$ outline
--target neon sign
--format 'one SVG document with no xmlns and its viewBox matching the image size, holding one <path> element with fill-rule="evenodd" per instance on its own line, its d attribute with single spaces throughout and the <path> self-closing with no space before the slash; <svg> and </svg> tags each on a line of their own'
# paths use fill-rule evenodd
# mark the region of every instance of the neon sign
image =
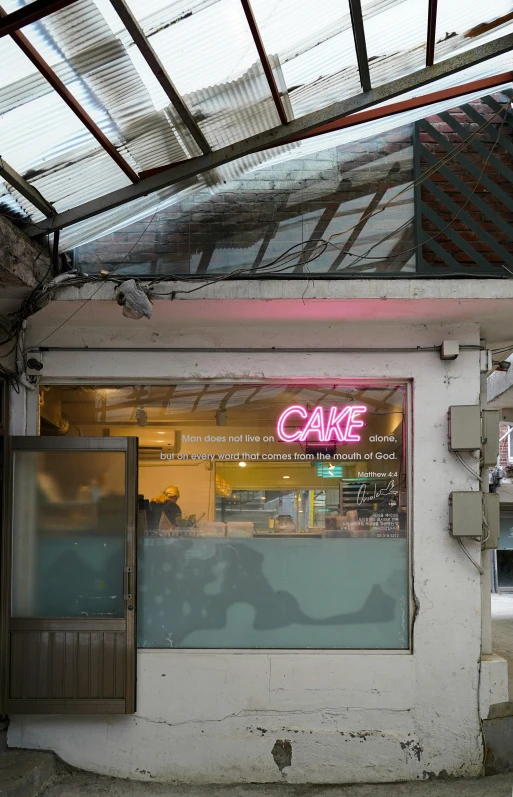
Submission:
<svg viewBox="0 0 513 797">
<path fill-rule="evenodd" d="M 324 407 L 318 406 L 311 412 L 300 405 L 292 405 L 283 411 L 277 422 L 277 432 L 280 440 L 287 443 L 304 442 L 311 436 L 316 436 L 318 441 L 326 443 L 336 441 L 342 443 L 360 442 L 360 435 L 353 430 L 363 427 L 365 423 L 359 416 L 367 411 L 367 407 L 360 405 L 347 405 L 341 408 L 332 405 L 326 418 Z M 306 421 L 305 425 L 292 431 L 287 431 L 286 425 L 291 422 L 297 425 L 299 421 Z"/>
</svg>

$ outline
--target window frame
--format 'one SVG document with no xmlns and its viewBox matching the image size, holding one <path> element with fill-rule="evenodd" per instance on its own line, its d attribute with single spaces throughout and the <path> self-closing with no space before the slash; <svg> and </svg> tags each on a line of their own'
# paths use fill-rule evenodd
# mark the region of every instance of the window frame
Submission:
<svg viewBox="0 0 513 797">
<path fill-rule="evenodd" d="M 405 443 L 404 447 L 407 503 L 407 568 L 408 590 L 408 647 L 401 649 L 380 648 L 376 649 L 365 648 L 357 649 L 325 648 L 136 648 L 139 653 L 149 652 L 168 653 L 180 655 L 208 653 L 238 655 L 242 654 L 257 655 L 283 654 L 290 655 L 302 654 L 319 655 L 324 654 L 337 655 L 414 655 L 414 631 L 415 609 L 413 586 L 414 580 L 413 563 L 414 529 L 413 498 L 414 481 L 413 470 L 413 445 L 414 379 L 410 377 L 400 377 L 396 379 L 364 377 L 342 378 L 300 378 L 292 376 L 286 376 L 274 378 L 232 378 L 211 379 L 170 377 L 164 381 L 152 375 L 144 378 L 131 379 L 81 379 L 77 377 L 66 379 L 41 379 L 38 387 L 69 387 L 78 386 L 123 388 L 137 386 L 160 387 L 164 384 L 177 385 L 209 384 L 214 385 L 231 384 L 271 386 L 294 384 L 306 387 L 322 387 L 336 384 L 342 386 L 360 386 L 364 388 L 387 388 L 393 386 L 405 386 L 405 409 L 406 419 L 404 431 Z M 39 401 L 32 405 L 35 409 L 35 417 L 31 419 L 37 429 L 36 434 L 40 435 L 40 424 Z"/>
</svg>

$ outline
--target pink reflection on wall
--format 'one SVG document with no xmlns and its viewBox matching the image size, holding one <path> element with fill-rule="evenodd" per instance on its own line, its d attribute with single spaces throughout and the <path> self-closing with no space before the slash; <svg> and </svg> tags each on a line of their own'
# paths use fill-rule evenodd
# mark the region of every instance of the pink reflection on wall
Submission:
<svg viewBox="0 0 513 797">
<path fill-rule="evenodd" d="M 367 407 L 360 405 L 347 405 L 342 407 L 332 406 L 326 419 L 324 407 L 318 406 L 310 412 L 301 405 L 292 405 L 283 411 L 277 422 L 277 431 L 279 439 L 287 443 L 304 442 L 313 437 L 319 442 L 331 442 L 336 441 L 341 443 L 360 442 L 361 436 L 354 431 L 362 427 L 366 424 L 360 416 L 367 412 Z M 286 424 L 293 422 L 297 423 L 307 421 L 293 432 L 287 431 Z"/>
</svg>

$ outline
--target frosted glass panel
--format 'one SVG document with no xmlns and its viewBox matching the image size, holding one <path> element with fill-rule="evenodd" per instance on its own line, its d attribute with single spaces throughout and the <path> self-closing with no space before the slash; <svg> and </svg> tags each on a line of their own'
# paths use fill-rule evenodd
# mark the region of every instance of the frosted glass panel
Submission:
<svg viewBox="0 0 513 797">
<path fill-rule="evenodd" d="M 163 539 L 141 538 L 139 545 L 139 590 L 138 647 L 217 648 L 305 648 L 408 649 L 407 539 L 287 539 L 276 536 L 271 539 Z"/>
<path fill-rule="evenodd" d="M 125 454 L 121 452 L 49 452 L 17 451 L 14 456 L 13 521 L 13 570 L 12 617 L 124 617 L 123 581 L 125 526 Z"/>
</svg>

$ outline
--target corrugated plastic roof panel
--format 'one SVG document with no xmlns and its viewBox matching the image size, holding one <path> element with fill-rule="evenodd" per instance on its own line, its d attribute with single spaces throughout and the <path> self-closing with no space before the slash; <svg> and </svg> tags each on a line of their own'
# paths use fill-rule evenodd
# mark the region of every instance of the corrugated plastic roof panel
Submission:
<svg viewBox="0 0 513 797">
<path fill-rule="evenodd" d="M 136 173 L 190 158 L 200 152 L 108 0 L 80 0 L 72 5 L 24 28 L 23 32 Z M 276 126 L 279 121 L 240 0 L 127 0 L 132 11 L 214 150 Z M 127 185 L 129 180 L 9 37 L 0 41 L 0 155 L 38 189 L 60 212 Z M 299 116 L 361 92 L 348 0 L 251 0 L 254 14 L 289 116 Z M 374 122 L 297 144 L 252 155 L 187 182 L 83 222 L 62 233 L 62 246 L 76 245 L 150 212 L 162 203 L 173 203 L 181 191 L 192 192 L 219 184 L 272 161 L 370 135 L 405 123 L 437 109 L 432 108 Z M 372 83 L 378 85 L 421 68 L 425 62 L 428 0 L 361 0 Z M 437 61 L 513 30 L 510 0 L 446 0 L 438 4 L 435 57 Z M 510 59 L 502 56 L 435 84 L 436 89 L 510 69 Z M 0 185 L 0 202 L 11 212 L 21 212 L 38 221 L 42 215 L 2 181 Z M 4 7 L 8 13 L 25 4 L 19 0 L 5 0 Z"/>
<path fill-rule="evenodd" d="M 216 4 L 205 8 L 199 13 L 190 15 L 175 24 L 163 28 L 149 36 L 151 43 L 180 93 L 186 94 L 240 78 L 259 58 L 241 5 L 240 0 L 219 0 Z M 143 30 L 147 31 L 143 20 Z"/>
</svg>

